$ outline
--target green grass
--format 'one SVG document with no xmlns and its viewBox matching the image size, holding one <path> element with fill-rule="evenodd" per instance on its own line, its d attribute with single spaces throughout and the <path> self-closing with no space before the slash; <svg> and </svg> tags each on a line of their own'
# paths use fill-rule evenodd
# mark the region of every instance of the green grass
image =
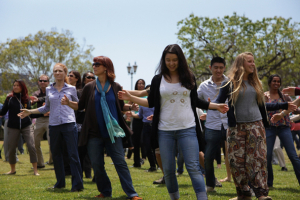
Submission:
<svg viewBox="0 0 300 200">
<path fill-rule="evenodd" d="M 66 188 L 64 189 L 52 190 L 48 188 L 54 185 L 56 180 L 53 168 L 53 165 L 48 165 L 44 168 L 39 170 L 40 176 L 34 176 L 31 167 L 28 154 L 19 155 L 20 162 L 17 163 L 16 167 L 17 175 L 2 175 L 10 170 L 9 164 L 0 160 L 0 199 L 8 200 L 9 199 L 94 199 L 93 197 L 99 194 L 96 185 L 89 179 L 84 178 L 84 191 L 77 193 L 71 193 L 71 176 L 66 177 Z M 169 199 L 167 189 L 165 185 L 152 185 L 153 181 L 162 177 L 161 171 L 149 173 L 145 172 L 149 167 L 147 160 L 141 169 L 129 168 L 131 173 L 134 187 L 138 194 L 146 200 L 164 200 Z M 280 200 L 300 200 L 300 188 L 294 173 L 293 168 L 287 156 L 286 155 L 286 160 L 288 171 L 284 172 L 280 171 L 280 167 L 277 165 L 273 165 L 275 179 L 274 184 L 275 189 L 270 191 L 269 194 L 273 199 Z M 106 156 L 106 169 L 112 183 L 113 193 L 113 198 L 105 198 L 108 199 L 126 199 L 126 195 L 123 191 L 120 184 L 118 176 L 110 158 Z M 179 189 L 181 199 L 195 199 L 195 194 L 189 177 L 185 169 L 182 176 L 178 177 Z M 222 188 L 216 188 L 217 192 L 208 194 L 208 198 L 212 200 L 230 199 L 236 196 L 235 188 L 233 183 L 224 183 Z M 220 169 L 215 168 L 216 176 L 220 179 L 226 176 L 225 165 Z M 45 162 L 49 156 L 47 141 L 42 141 L 42 145 Z M 131 159 L 127 160 L 128 166 L 132 166 L 134 160 Z M 0 148 L 2 145 L 2 141 L 0 141 Z M 2 152 L 2 158 L 4 157 L 3 150 Z"/>
</svg>

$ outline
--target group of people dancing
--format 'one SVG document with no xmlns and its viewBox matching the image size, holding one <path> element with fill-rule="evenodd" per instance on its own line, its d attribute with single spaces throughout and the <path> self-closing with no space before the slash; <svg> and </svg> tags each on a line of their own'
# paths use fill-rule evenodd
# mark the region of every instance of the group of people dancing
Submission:
<svg viewBox="0 0 300 200">
<path fill-rule="evenodd" d="M 30 131 L 31 119 L 39 115 L 43 118 L 49 116 L 49 142 L 57 181 L 52 189 L 65 188 L 64 146 L 67 152 L 72 178 L 72 192 L 83 191 L 83 160 L 88 156 L 92 167 L 97 188 L 100 193 L 97 198 L 112 197 L 112 186 L 105 169 L 104 150 L 110 155 L 117 172 L 123 190 L 130 199 L 141 199 L 133 187 L 133 182 L 124 155 L 124 148 L 136 147 L 132 142 L 132 137 L 136 137 L 135 141 L 141 142 L 140 137 L 128 127 L 123 114 L 130 111 L 129 116 L 142 119 L 145 125 L 143 131 L 143 141 L 146 145 L 146 153 L 151 165 L 149 171 L 156 171 L 155 162 L 162 169 L 166 186 L 171 200 L 180 199 L 179 189 L 176 174 L 176 157 L 178 153 L 182 156 L 197 199 L 207 199 L 207 193 L 213 191 L 216 185 L 213 163 L 216 152 L 216 144 L 226 140 L 227 181 L 232 177 L 236 187 L 237 195 L 236 199 L 251 199 L 251 189 L 259 200 L 273 199 L 268 195 L 269 187 L 273 186 L 273 175 L 271 162 L 274 143 L 277 134 L 280 138 L 293 165 L 297 179 L 300 185 L 300 160 L 297 156 L 290 131 L 288 114 L 299 106 L 297 101 L 289 102 L 279 90 L 281 81 L 279 76 L 273 76 L 269 82 L 270 92 L 264 95 L 262 84 L 258 77 L 253 54 L 249 52 L 239 53 L 225 77 L 226 61 L 219 57 L 213 58 L 209 67 L 212 72 L 212 77 L 197 87 L 196 79 L 189 67 L 183 52 L 178 44 L 167 45 L 163 51 L 156 73 L 151 82 L 150 88 L 138 92 L 124 90 L 115 80 L 116 76 L 113 63 L 108 57 L 98 56 L 93 59 L 93 72 L 86 73 L 83 79 L 84 87 L 80 85 L 80 74 L 75 71 L 68 72 L 68 68 L 62 63 L 55 64 L 53 68 L 54 83 L 42 89 L 43 98 L 29 98 L 25 84 L 20 79 L 14 82 L 13 91 L 6 100 L 0 113 L 1 117 L 9 111 L 9 159 L 11 170 L 6 174 L 16 174 L 15 155 L 18 136 L 22 134 L 27 144 L 35 175 L 39 175 L 37 169 L 45 164 L 37 156 L 40 141 L 34 141 L 36 134 Z M 134 151 L 134 167 L 140 167 L 139 149 Z M 288 88 L 284 92 L 295 95 L 299 93 L 300 89 Z M 48 81 L 48 76 L 41 75 L 39 85 Z M 31 109 L 31 103 L 44 102 L 36 109 Z M 200 122 L 201 117 L 206 119 L 205 132 Z M 207 114 L 199 116 L 198 109 L 207 110 Z M 137 109 L 137 104 L 141 106 L 139 114 L 130 112 Z M 203 176 L 201 168 L 205 169 L 206 184 Z M 278 82 L 279 77 L 279 85 L 272 82 Z M 157 155 L 155 160 L 153 152 Z"/>
</svg>

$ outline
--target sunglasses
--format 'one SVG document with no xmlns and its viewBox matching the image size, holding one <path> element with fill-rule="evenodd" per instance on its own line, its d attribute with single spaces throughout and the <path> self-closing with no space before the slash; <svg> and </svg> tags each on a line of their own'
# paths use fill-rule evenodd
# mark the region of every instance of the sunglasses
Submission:
<svg viewBox="0 0 300 200">
<path fill-rule="evenodd" d="M 39 82 L 44 82 L 45 83 L 49 81 L 47 80 L 39 80 Z"/>
<path fill-rule="evenodd" d="M 72 77 L 72 78 L 76 76 L 72 75 L 67 75 L 68 77 Z"/>
<path fill-rule="evenodd" d="M 95 77 L 93 76 L 88 76 L 85 78 L 90 79 L 95 79 Z"/>
<path fill-rule="evenodd" d="M 91 66 L 100 67 L 101 63 L 97 62 L 96 62 L 92 64 L 93 65 Z"/>
</svg>

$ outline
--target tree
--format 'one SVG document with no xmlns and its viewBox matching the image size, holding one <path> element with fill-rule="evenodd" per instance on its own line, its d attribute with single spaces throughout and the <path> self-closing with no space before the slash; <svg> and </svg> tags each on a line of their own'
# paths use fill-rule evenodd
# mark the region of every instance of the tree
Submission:
<svg viewBox="0 0 300 200">
<path fill-rule="evenodd" d="M 207 78 L 211 73 L 208 67 L 212 58 L 218 56 L 225 58 L 228 66 L 232 63 L 237 55 L 243 52 L 249 51 L 254 54 L 256 65 L 260 79 L 264 79 L 264 82 L 269 75 L 280 72 L 283 81 L 283 85 L 296 85 L 300 84 L 299 75 L 298 77 L 300 60 L 299 56 L 300 46 L 300 34 L 299 23 L 291 23 L 291 18 L 287 19 L 280 17 L 268 18 L 264 18 L 260 21 L 255 22 L 244 16 L 239 16 L 235 13 L 231 16 L 225 16 L 221 18 L 198 17 L 193 14 L 177 23 L 179 30 L 177 34 L 179 40 L 184 50 L 189 64 L 196 76 L 197 80 L 202 80 Z"/>
<path fill-rule="evenodd" d="M 3 74 L 11 73 L 27 75 L 32 82 L 36 82 L 41 74 L 45 74 L 52 78 L 52 68 L 55 63 L 62 63 L 66 65 L 69 70 L 76 70 L 82 73 L 90 70 L 92 63 L 91 64 L 92 58 L 91 52 L 95 49 L 90 45 L 81 47 L 75 40 L 71 32 L 67 30 L 60 33 L 54 29 L 50 32 L 40 31 L 34 35 L 29 35 L 23 38 L 8 40 L 4 43 L 0 43 L 0 69 Z M 2 79 L 6 77 L 2 77 Z"/>
</svg>

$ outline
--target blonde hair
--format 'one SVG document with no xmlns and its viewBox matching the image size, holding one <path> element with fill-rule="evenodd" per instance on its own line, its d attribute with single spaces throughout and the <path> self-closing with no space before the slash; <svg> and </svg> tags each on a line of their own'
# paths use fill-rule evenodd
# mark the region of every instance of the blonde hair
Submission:
<svg viewBox="0 0 300 200">
<path fill-rule="evenodd" d="M 54 67 L 59 66 L 61 66 L 63 69 L 66 75 L 65 74 L 64 82 L 68 84 L 69 84 L 69 81 L 67 76 L 68 72 L 68 69 L 64 64 L 60 63 L 56 63 L 53 68 L 54 70 Z"/>
<path fill-rule="evenodd" d="M 246 86 L 243 82 L 243 77 L 245 72 L 244 65 L 244 61 L 246 61 L 246 56 L 250 56 L 254 57 L 252 53 L 250 52 L 245 52 L 238 55 L 232 65 L 230 69 L 227 73 L 227 75 L 229 79 L 228 83 L 224 85 L 232 84 L 232 90 L 230 94 L 231 94 L 229 100 L 231 100 L 233 105 L 237 100 L 241 86 L 242 86 L 245 90 Z M 248 75 L 248 82 L 255 90 L 257 94 L 257 101 L 260 106 L 264 103 L 264 99 L 263 90 L 262 84 L 258 76 L 256 67 L 255 66 L 254 72 Z"/>
</svg>

